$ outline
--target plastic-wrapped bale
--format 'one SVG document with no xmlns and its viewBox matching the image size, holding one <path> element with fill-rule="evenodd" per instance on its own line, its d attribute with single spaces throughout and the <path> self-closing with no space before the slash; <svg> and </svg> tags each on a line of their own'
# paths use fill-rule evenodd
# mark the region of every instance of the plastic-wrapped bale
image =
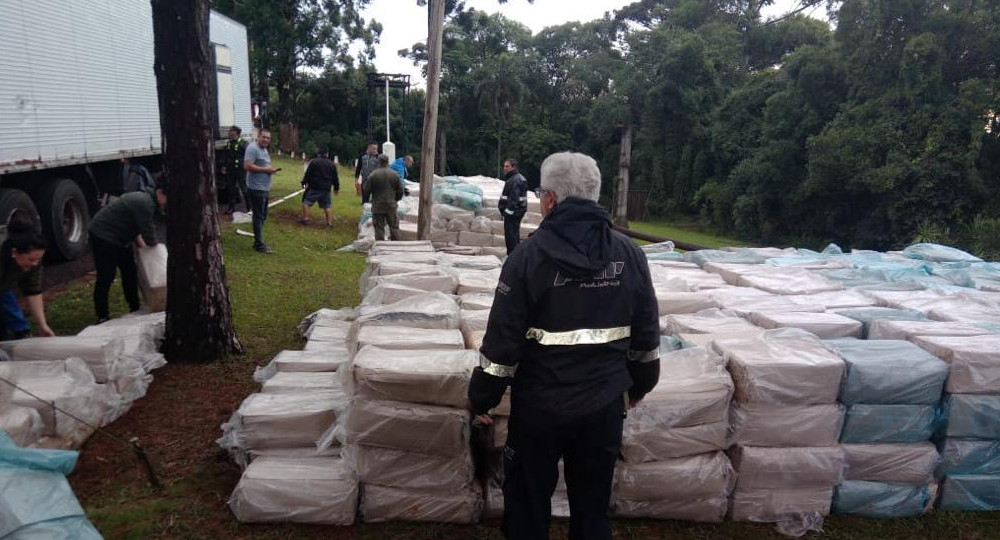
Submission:
<svg viewBox="0 0 1000 540">
<path fill-rule="evenodd" d="M 949 378 L 945 388 L 947 392 L 959 394 L 1000 394 L 1000 335 L 986 335 L 984 336 L 950 337 L 938 336 L 913 336 L 911 341 L 948 363 L 950 367 Z"/>
<path fill-rule="evenodd" d="M 458 233 L 458 241 L 459 245 L 468 246 L 491 247 L 493 244 L 493 234 L 489 232 L 484 233 L 467 231 L 462 231 Z"/>
<path fill-rule="evenodd" d="M 910 443 L 928 440 L 933 435 L 940 417 L 938 408 L 934 405 L 878 404 L 856 404 L 848 407 L 844 426 L 841 437 L 842 443 Z"/>
<path fill-rule="evenodd" d="M 862 323 L 862 333 L 861 337 L 867 339 L 869 336 L 871 324 L 877 320 L 920 321 L 924 321 L 928 320 L 924 314 L 918 311 L 906 309 L 873 307 L 869 308 L 860 308 L 835 311 L 835 313 L 858 321 Z"/>
<path fill-rule="evenodd" d="M 153 312 L 163 311 L 166 307 L 167 287 L 167 264 L 168 254 L 166 246 L 161 243 L 155 245 L 136 249 L 136 265 L 139 287 L 142 293 L 145 304 Z"/>
<path fill-rule="evenodd" d="M 852 290 L 843 290 L 841 291 L 831 291 L 812 294 L 791 296 L 792 299 L 821 304 L 828 310 L 869 307 L 874 306 L 876 303 L 874 299 L 860 292 Z"/>
<path fill-rule="evenodd" d="M 404 241 L 411 240 L 418 240 L 418 224 L 412 222 L 404 221 L 399 223 L 399 239 Z"/>
<path fill-rule="evenodd" d="M 960 323 L 936 321 L 900 321 L 880 319 L 871 322 L 869 330 L 869 339 L 894 340 L 907 340 L 914 336 L 941 336 L 954 337 L 988 335 L 993 333 L 988 329 L 968 323 Z"/>
<path fill-rule="evenodd" d="M 435 329 L 387 326 L 368 326 L 360 329 L 358 333 L 356 346 L 352 347 L 351 350 L 360 350 L 366 347 L 377 347 L 382 349 L 405 350 L 464 349 L 464 337 L 459 329 Z"/>
<path fill-rule="evenodd" d="M 841 445 L 846 459 L 845 480 L 861 480 L 894 484 L 926 484 L 934 481 L 936 468 L 940 461 L 940 455 L 933 444 L 927 441 L 916 443 L 850 444 Z"/>
<path fill-rule="evenodd" d="M 448 253 L 437 253 L 441 264 L 457 270 L 475 270 L 484 271 L 500 269 L 502 266 L 502 261 L 494 255 L 475 255 Z"/>
<path fill-rule="evenodd" d="M 60 446 L 67 448 L 78 448 L 95 430 L 94 426 L 103 426 L 108 417 L 118 418 L 129 404 L 123 404 L 114 389 L 104 384 L 96 384 L 92 374 L 82 359 L 71 358 L 66 360 L 46 361 L 26 361 L 13 364 L 14 376 L 20 388 L 14 392 L 11 401 L 13 405 L 30 408 L 38 412 L 42 422 L 42 436 L 58 438 L 61 442 Z M 74 418 L 50 406 L 50 403 L 75 416 Z"/>
<path fill-rule="evenodd" d="M 458 283 L 457 278 L 448 269 L 438 268 L 430 268 L 430 269 L 392 275 L 372 277 L 361 291 L 364 296 L 373 288 L 384 284 L 397 284 L 419 289 L 430 292 L 434 291 L 447 294 L 454 294 Z"/>
<path fill-rule="evenodd" d="M 476 215 L 474 211 L 468 210 L 445 204 L 435 203 L 432 208 L 432 213 L 433 217 L 448 220 L 460 219 L 471 223 L 471 221 Z"/>
<path fill-rule="evenodd" d="M 323 390 L 337 390 L 341 388 L 340 380 L 335 372 L 279 372 L 262 383 L 261 393 L 284 393 Z"/>
<path fill-rule="evenodd" d="M 752 264 L 763 264 L 768 257 L 745 249 L 734 251 L 707 249 L 705 250 L 690 251 L 685 254 L 685 259 L 690 262 L 703 266 L 708 263 Z"/>
<path fill-rule="evenodd" d="M 342 426 L 346 443 L 381 447 L 434 455 L 453 456 L 467 452 L 469 447 L 469 414 L 466 410 L 440 406 L 376 400 L 355 400 L 342 419 Z"/>
<path fill-rule="evenodd" d="M 347 361 L 346 349 L 343 354 L 335 354 L 323 351 L 306 351 L 284 350 L 274 357 L 269 365 L 273 366 L 275 372 L 336 372 L 342 364 Z M 262 381 L 255 376 L 255 380 Z"/>
<path fill-rule="evenodd" d="M 784 295 L 807 295 L 830 291 L 838 291 L 844 289 L 841 283 L 829 280 L 818 274 L 804 269 L 788 267 L 782 268 L 768 267 L 770 268 L 761 268 L 749 273 L 741 273 L 735 284 L 742 286 L 749 286 L 775 294 Z"/>
<path fill-rule="evenodd" d="M 386 326 L 433 329 L 459 329 L 460 316 L 458 305 L 451 296 L 437 292 L 429 292 L 424 294 L 413 296 L 391 304 L 375 306 L 369 305 L 362 305 L 359 309 L 359 315 L 355 322 L 358 329 L 369 326 Z"/>
<path fill-rule="evenodd" d="M 122 349 L 121 354 L 125 356 L 141 355 L 157 352 L 163 337 L 162 328 L 155 324 L 147 321 L 138 320 L 133 324 L 122 324 L 110 326 L 106 323 L 89 326 L 80 331 L 77 336 L 85 338 L 113 338 L 122 340 Z"/>
<path fill-rule="evenodd" d="M 672 352 L 661 358 L 661 370 L 659 383 L 628 415 L 624 424 L 621 452 L 627 462 L 638 463 L 709 452 L 726 448 L 725 438 L 728 421 L 728 406 L 733 390 L 732 382 L 720 357 L 703 348 L 692 348 Z"/>
<path fill-rule="evenodd" d="M 908 257 L 921 260 L 940 262 L 981 262 L 981 259 L 959 249 L 934 243 L 916 243 L 910 245 L 903 250 L 903 254 Z"/>
<path fill-rule="evenodd" d="M 457 294 L 461 295 L 469 293 L 493 293 L 497 286 L 500 274 L 500 268 L 490 270 L 465 270 L 459 269 L 455 271 L 458 277 Z"/>
<path fill-rule="evenodd" d="M 234 413 L 228 422 L 222 425 L 223 435 L 217 442 L 223 448 L 231 451 L 238 460 L 244 451 L 254 448 L 289 448 L 314 446 L 324 433 L 337 421 L 347 407 L 348 401 L 346 394 L 341 389 L 290 393 L 258 393 L 249 395 Z"/>
<path fill-rule="evenodd" d="M 986 475 L 1000 476 L 1000 440 L 964 439 L 946 438 L 941 443 L 941 462 L 937 470 L 939 476 L 959 474 Z"/>
<path fill-rule="evenodd" d="M 305 337 L 310 341 L 329 342 L 338 344 L 346 348 L 348 336 L 352 323 L 348 321 L 339 321 L 338 325 L 314 326 L 309 329 Z"/>
<path fill-rule="evenodd" d="M 78 452 L 18 448 L 10 438 L 0 431 L 0 517 L 0 537 L 12 540 L 46 539 L 101 540 L 102 537 L 88 520 L 65 477 L 75 467 Z"/>
<path fill-rule="evenodd" d="M 638 517 L 662 519 L 674 519 L 707 522 L 722 522 L 727 509 L 728 498 L 735 481 L 735 474 L 727 457 L 721 451 L 693 456 L 640 464 L 617 463 L 613 496 L 613 506 L 615 515 L 623 517 Z"/>
<path fill-rule="evenodd" d="M 802 296 L 781 296 L 773 295 L 721 301 L 719 295 L 713 292 L 713 296 L 720 307 L 738 316 L 749 319 L 753 313 L 824 313 L 825 307 L 821 304 L 809 301 Z"/>
<path fill-rule="evenodd" d="M 448 493 L 471 489 L 475 479 L 471 453 L 467 452 L 452 456 L 438 456 L 370 446 L 351 446 L 343 447 L 342 455 L 351 465 L 357 473 L 359 481 L 366 485 L 371 484 L 407 489 L 436 491 Z"/>
<path fill-rule="evenodd" d="M 945 511 L 995 511 L 1000 510 L 1000 476 L 994 475 L 960 474 L 962 475 L 947 475 L 941 485 L 941 490 L 938 508 Z"/>
<path fill-rule="evenodd" d="M 948 365 L 936 357 L 909 342 L 896 340 L 866 340 L 840 339 L 825 342 L 845 361 L 846 370 L 840 398 L 841 402 L 848 404 L 935 404 L 939 402 L 949 370 Z"/>
<path fill-rule="evenodd" d="M 357 310 L 353 308 L 344 308 L 335 310 L 327 308 L 322 308 L 303 318 L 298 324 L 297 329 L 302 336 L 306 336 L 311 329 L 315 326 L 339 326 L 344 321 L 353 321 L 357 316 Z M 419 293 L 426 292 L 418 290 Z"/>
<path fill-rule="evenodd" d="M 490 310 L 462 310 L 460 327 L 463 333 L 479 331 L 486 331 L 490 313 Z"/>
<path fill-rule="evenodd" d="M 809 332 L 823 339 L 854 337 L 861 337 L 862 324 L 858 321 L 832 313 L 821 313 L 793 312 L 789 313 L 773 312 L 751 312 L 750 321 L 760 327 L 767 329 L 790 328 L 798 328 Z"/>
<path fill-rule="evenodd" d="M 685 334 L 700 334 L 757 331 L 762 329 L 743 319 L 713 308 L 704 310 L 691 314 L 674 314 L 661 317 L 661 326 L 664 334 L 672 335 Z"/>
<path fill-rule="evenodd" d="M 835 486 L 843 479 L 845 460 L 844 452 L 839 446 L 831 447 L 806 447 L 784 448 L 740 447 L 732 448 L 730 455 L 734 467 L 737 472 L 737 489 L 791 489 Z"/>
<path fill-rule="evenodd" d="M 465 348 L 475 351 L 479 351 L 485 336 L 485 331 L 472 331 L 468 332 L 463 332 L 463 336 L 465 341 Z"/>
<path fill-rule="evenodd" d="M 838 444 L 844 420 L 845 408 L 837 404 L 811 405 L 801 405 L 735 404 L 730 412 L 731 432 L 729 443 L 744 446 L 785 447 L 807 446 L 811 447 L 834 446 Z"/>
<path fill-rule="evenodd" d="M 797 329 L 780 329 L 766 331 L 753 338 L 715 341 L 715 348 L 726 358 L 735 386 L 735 399 L 742 403 L 753 403 L 803 405 L 836 403 L 845 364 L 839 357 L 824 346 L 822 341 L 810 333 Z"/>
<path fill-rule="evenodd" d="M 477 292 L 462 294 L 459 300 L 460 309 L 464 310 L 484 310 L 489 311 L 492 307 L 494 301 L 495 295 L 493 291 L 488 292 Z"/>
<path fill-rule="evenodd" d="M 763 329 L 757 328 L 754 330 L 749 330 L 734 332 L 699 334 L 680 334 L 674 337 L 675 341 L 671 344 L 677 349 L 697 347 L 703 347 L 718 352 L 715 346 L 715 342 L 720 340 L 743 339 L 751 339 L 763 332 Z"/>
<path fill-rule="evenodd" d="M 657 299 L 659 312 L 661 315 L 672 314 L 681 314 L 696 313 L 708 309 L 718 307 L 709 291 L 705 291 L 687 292 L 683 291 L 675 291 L 654 287 L 654 291 Z"/>
<path fill-rule="evenodd" d="M 97 383 L 107 383 L 116 360 L 123 354 L 124 345 L 121 339 L 106 337 L 91 337 L 67 336 L 65 337 L 43 337 L 1 342 L 0 347 L 10 355 L 12 361 L 40 361 L 63 360 L 69 358 L 80 358 L 85 362 Z"/>
<path fill-rule="evenodd" d="M 8 434 L 11 439 L 17 446 L 24 447 L 31 445 L 43 436 L 43 423 L 38 411 L 32 408 L 7 403 L 0 407 L 0 429 Z"/>
<path fill-rule="evenodd" d="M 482 493 L 477 486 L 467 490 L 443 492 L 428 490 L 405 489 L 366 484 L 362 489 L 360 509 L 362 520 L 367 523 L 374 523 L 397 520 L 402 521 L 423 521 L 443 523 L 472 524 L 479 520 L 484 504 Z"/>
<path fill-rule="evenodd" d="M 230 508 L 237 520 L 249 523 L 272 523 L 289 522 L 336 525 L 344 526 L 353 524 L 357 510 L 359 485 L 353 471 L 343 459 L 334 457 L 261 457 L 256 459 L 247 467 L 228 502 Z"/>
<path fill-rule="evenodd" d="M 478 353 L 468 350 L 390 350 L 369 346 L 361 349 L 353 361 L 352 396 L 363 399 L 373 399 L 461 407 L 465 406 L 469 381 L 474 367 L 478 364 Z"/>
<path fill-rule="evenodd" d="M 919 485 L 901 484 L 854 480 L 848 480 L 837 486 L 834 494 L 832 510 L 834 514 L 850 515 L 863 517 L 885 519 L 912 517 L 920 516 L 931 509 L 937 496 L 937 484 L 933 482 Z"/>
<path fill-rule="evenodd" d="M 944 416 L 947 420 L 947 426 L 945 431 L 946 437 L 954 437 L 988 439 L 1000 439 L 1000 395 L 949 394 L 944 401 Z"/>
<path fill-rule="evenodd" d="M 735 521 L 766 522 L 780 521 L 798 516 L 816 514 L 823 516 L 829 515 L 834 487 L 795 488 L 787 489 L 754 489 L 737 487 L 731 496 L 729 512 L 730 518 Z"/>
</svg>

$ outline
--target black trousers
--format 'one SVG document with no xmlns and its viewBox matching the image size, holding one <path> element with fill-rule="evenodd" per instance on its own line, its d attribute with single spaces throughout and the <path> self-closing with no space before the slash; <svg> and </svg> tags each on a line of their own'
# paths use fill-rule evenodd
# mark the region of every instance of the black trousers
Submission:
<svg viewBox="0 0 1000 540">
<path fill-rule="evenodd" d="M 266 245 L 263 240 L 263 227 L 268 215 L 268 210 L 269 192 L 261 190 L 248 190 L 248 194 L 252 213 L 252 221 L 254 237 L 253 249 L 264 249 Z"/>
<path fill-rule="evenodd" d="M 520 225 L 524 215 L 516 216 L 510 216 L 504 215 L 503 218 L 505 242 L 508 255 L 517 247 L 520 241 Z"/>
<path fill-rule="evenodd" d="M 571 515 L 569 540 L 611 540 L 612 534 L 609 510 L 615 463 L 620 449 L 624 412 L 623 399 L 617 399 L 593 413 L 572 420 L 556 423 L 538 414 L 524 413 L 515 407 L 509 420 L 507 444 L 504 449 L 504 512 L 502 530 L 506 538 L 513 540 L 548 539 L 551 514 L 551 500 L 558 478 L 558 460 L 562 457 Z"/>
<path fill-rule="evenodd" d="M 140 309 L 137 269 L 132 246 L 117 246 L 91 234 L 89 240 L 93 253 L 96 272 L 96 280 L 93 297 L 96 314 L 99 320 L 109 319 L 109 293 L 116 274 L 120 271 L 123 291 L 131 312 Z"/>
</svg>

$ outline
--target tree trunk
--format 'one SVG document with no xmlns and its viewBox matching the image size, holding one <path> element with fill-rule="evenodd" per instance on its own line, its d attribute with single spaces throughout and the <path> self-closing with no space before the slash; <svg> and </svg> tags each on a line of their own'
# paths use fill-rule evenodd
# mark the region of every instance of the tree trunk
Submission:
<svg viewBox="0 0 1000 540">
<path fill-rule="evenodd" d="M 437 152 L 438 166 L 437 170 L 443 174 L 447 171 L 447 141 L 446 132 L 447 134 L 446 126 L 439 126 Z"/>
<path fill-rule="evenodd" d="M 615 224 L 624 227 L 628 227 L 628 196 L 630 177 L 630 168 L 632 144 L 632 126 L 630 122 L 623 126 L 620 146 L 619 179 L 615 212 Z"/>
<path fill-rule="evenodd" d="M 299 132 L 295 117 L 295 88 L 294 73 L 281 78 L 277 86 L 279 103 L 279 145 L 281 149 L 290 154 L 299 152 Z"/>
<path fill-rule="evenodd" d="M 214 160 L 214 127 L 211 122 L 211 84 L 212 78 L 208 37 L 209 0 L 152 0 L 155 53 L 155 69 L 164 142 L 163 164 L 169 179 L 167 191 L 169 203 L 167 284 L 166 335 L 163 351 L 169 361 L 212 361 L 232 352 L 243 352 L 235 332 L 224 264 L 216 199 Z"/>
<path fill-rule="evenodd" d="M 428 0 L 428 50 L 427 83 L 421 155 L 421 183 L 418 214 L 418 238 L 424 240 L 430 238 L 433 202 L 432 198 L 435 150 L 437 138 L 437 130 L 441 57 L 444 17 L 444 0 Z"/>
</svg>

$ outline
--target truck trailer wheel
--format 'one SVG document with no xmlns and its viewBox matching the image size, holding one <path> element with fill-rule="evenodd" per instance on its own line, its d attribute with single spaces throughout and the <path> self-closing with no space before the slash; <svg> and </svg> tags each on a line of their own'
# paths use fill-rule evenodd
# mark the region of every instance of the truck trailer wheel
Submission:
<svg viewBox="0 0 1000 540">
<path fill-rule="evenodd" d="M 15 215 L 20 214 L 29 219 L 37 225 L 39 222 L 37 210 L 30 197 L 23 190 L 12 188 L 0 188 L 0 224 L 4 228 L 1 240 L 5 240 L 7 236 L 6 231 L 6 227 Z"/>
<path fill-rule="evenodd" d="M 66 260 L 73 260 L 85 253 L 88 242 L 88 227 L 90 216 L 85 196 L 77 184 L 70 179 L 56 179 L 44 183 L 34 194 L 34 199 L 39 211 L 43 231 L 50 244 L 49 252 L 57 259 Z"/>
</svg>

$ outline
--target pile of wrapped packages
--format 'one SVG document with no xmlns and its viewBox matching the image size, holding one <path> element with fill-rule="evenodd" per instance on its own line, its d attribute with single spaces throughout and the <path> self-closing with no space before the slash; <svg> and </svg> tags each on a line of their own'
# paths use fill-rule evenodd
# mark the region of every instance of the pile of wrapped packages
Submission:
<svg viewBox="0 0 1000 540">
<path fill-rule="evenodd" d="M 153 377 L 151 372 L 167 363 L 158 351 L 165 331 L 165 313 L 161 313 L 131 315 L 86 328 L 76 336 L 32 338 L 0 342 L 0 426 L 17 446 L 57 449 L 75 449 L 80 447 L 97 428 L 109 424 L 127 412 L 134 401 L 144 396 Z"/>
<path fill-rule="evenodd" d="M 470 254 L 494 255 L 502 257 L 506 254 L 503 221 L 498 205 L 504 185 L 502 180 L 482 176 L 468 177 L 449 176 L 445 177 L 434 176 L 433 211 L 430 239 L 436 247 L 453 246 L 464 246 Z M 407 181 L 408 196 L 399 201 L 397 210 L 400 228 L 400 240 L 407 241 L 417 240 L 417 227 L 420 184 Z M 528 210 L 521 222 L 520 235 L 523 239 L 536 230 L 542 219 L 539 200 L 534 192 L 528 192 Z M 370 205 L 366 205 L 359 223 L 359 233 L 356 247 L 363 251 L 375 240 Z"/>
<path fill-rule="evenodd" d="M 876 518 L 914 517 L 931 510 L 1000 510 L 1000 266 L 944 246 L 916 244 L 901 252 L 744 248 L 677 253 L 669 243 L 644 246 L 661 315 L 661 376 L 659 384 L 626 418 L 610 510 L 614 516 L 717 522 L 726 519 L 778 523 L 781 530 L 797 534 L 815 526 L 831 513 Z M 239 520 L 350 524 L 358 515 L 363 521 L 408 520 L 466 523 L 503 514 L 501 449 L 506 437 L 509 395 L 497 406 L 492 432 L 481 438 L 464 408 L 466 388 L 484 335 L 502 260 L 494 256 L 437 250 L 430 241 L 374 242 L 359 284 L 364 300 L 355 308 L 319 311 L 303 320 L 304 351 L 283 351 L 256 374 L 263 387 L 235 412 L 219 441 L 246 470 L 229 503 Z M 569 515 L 565 484 L 560 480 L 551 505 L 555 516 Z"/>
</svg>

